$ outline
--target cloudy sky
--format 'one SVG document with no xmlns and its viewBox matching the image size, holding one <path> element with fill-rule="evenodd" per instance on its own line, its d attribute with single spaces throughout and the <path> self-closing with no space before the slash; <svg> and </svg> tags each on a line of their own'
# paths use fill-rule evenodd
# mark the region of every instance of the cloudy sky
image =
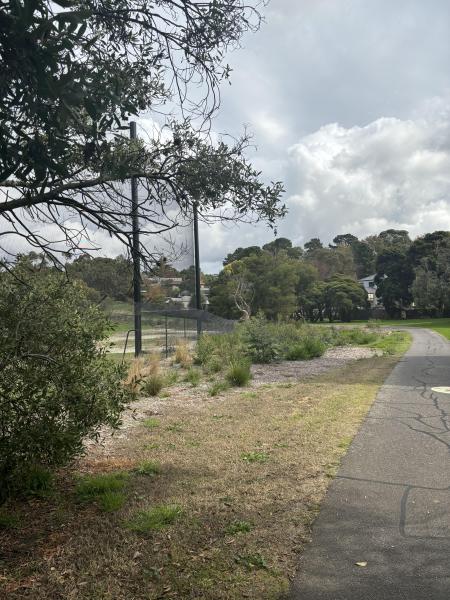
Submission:
<svg viewBox="0 0 450 600">
<path fill-rule="evenodd" d="M 251 157 L 267 178 L 285 181 L 288 217 L 279 223 L 278 233 L 300 244 L 317 235 L 327 243 L 338 233 L 351 232 L 361 237 L 392 227 L 408 229 L 413 236 L 435 229 L 450 229 L 450 1 L 441 0 L 273 0 L 264 11 L 266 22 L 258 33 L 244 38 L 243 48 L 230 54 L 229 61 L 234 70 L 231 85 L 223 88 L 222 107 L 215 124 L 216 129 L 238 135 L 243 125 L 248 123 L 258 149 Z M 212 228 L 202 227 L 202 254 L 204 271 L 217 271 L 224 255 L 238 246 L 266 243 L 273 235 L 264 225 L 227 228 L 217 225 Z"/>
<path fill-rule="evenodd" d="M 288 216 L 278 224 L 278 234 L 289 238 L 297 245 L 315 236 L 328 244 L 336 234 L 349 232 L 363 237 L 391 227 L 406 229 L 414 236 L 437 229 L 450 229 L 450 0 L 273 0 L 263 11 L 266 22 L 258 33 L 245 36 L 241 49 L 230 53 L 228 60 L 233 69 L 231 84 L 223 87 L 221 109 L 214 123 L 214 130 L 239 136 L 246 124 L 252 130 L 257 148 L 250 157 L 268 180 L 282 180 L 285 185 Z M 233 226 L 201 226 L 202 269 L 206 272 L 217 272 L 225 255 L 239 246 L 262 244 L 273 239 L 273 232 L 263 225 Z M 115 255 L 123 251 L 119 243 L 99 232 L 93 237 L 106 255 Z M 143 117 L 141 125 L 149 124 Z"/>
</svg>

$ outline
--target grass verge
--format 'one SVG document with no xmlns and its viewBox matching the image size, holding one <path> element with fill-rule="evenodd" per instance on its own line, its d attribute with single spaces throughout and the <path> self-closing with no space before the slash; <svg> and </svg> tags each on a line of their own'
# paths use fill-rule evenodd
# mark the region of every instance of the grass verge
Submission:
<svg viewBox="0 0 450 600">
<path fill-rule="evenodd" d="M 91 502 L 75 503 L 73 493 L 8 507 L 20 521 L 20 528 L 0 531 L 3 561 L 0 565 L 0 592 L 10 599 L 52 600 L 56 598 L 100 600 L 175 598 L 213 600 L 278 600 L 286 591 L 330 480 L 384 380 L 408 344 L 408 334 L 390 335 L 390 354 L 357 362 L 304 383 L 285 385 L 266 385 L 250 392 L 224 391 L 220 398 L 197 404 L 169 406 L 158 418 L 159 427 L 136 427 L 128 438 L 120 438 L 104 464 L 93 456 L 82 463 L 84 470 L 109 469 L 100 479 L 93 473 L 78 493 Z M 123 492 L 126 484 L 126 504 L 107 514 L 96 508 L 99 496 Z M 59 480 L 59 489 L 66 491 L 75 484 Z M 121 463 L 126 476 L 116 479 Z"/>
</svg>

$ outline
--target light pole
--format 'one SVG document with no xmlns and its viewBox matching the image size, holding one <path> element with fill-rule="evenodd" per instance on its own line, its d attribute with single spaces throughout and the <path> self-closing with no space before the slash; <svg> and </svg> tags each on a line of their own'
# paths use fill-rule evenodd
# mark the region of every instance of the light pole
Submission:
<svg viewBox="0 0 450 600">
<path fill-rule="evenodd" d="M 201 288 L 200 267 L 199 244 L 198 221 L 198 203 L 194 201 L 193 208 L 193 223 L 194 245 L 195 274 L 195 291 L 196 303 L 195 305 L 197 310 L 201 310 Z M 197 317 L 197 331 L 198 337 L 201 333 L 202 327 L 202 321 Z"/>
<path fill-rule="evenodd" d="M 133 272 L 133 289 L 134 311 L 135 347 L 135 356 L 138 357 L 142 351 L 142 332 L 141 309 L 141 286 L 140 263 L 139 221 L 138 206 L 138 180 L 136 176 L 131 176 L 131 205 L 132 227 L 132 250 Z M 137 139 L 136 121 L 130 121 L 130 139 Z"/>
</svg>

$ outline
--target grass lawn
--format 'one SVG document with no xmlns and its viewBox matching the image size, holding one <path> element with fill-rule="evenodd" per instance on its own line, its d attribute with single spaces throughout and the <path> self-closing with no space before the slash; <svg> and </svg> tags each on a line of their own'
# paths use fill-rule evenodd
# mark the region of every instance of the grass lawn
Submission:
<svg viewBox="0 0 450 600">
<path fill-rule="evenodd" d="M 375 321 L 381 325 L 392 326 L 414 327 L 427 328 L 439 333 L 448 339 L 450 339 L 450 318 L 419 318 L 421 319 L 399 320 L 385 320 Z"/>
<path fill-rule="evenodd" d="M 95 449 L 69 474 L 61 474 L 51 497 L 12 502 L 0 512 L 0 598 L 44 600 L 155 600 L 159 598 L 218 600 L 280 600 L 286 593 L 328 485 L 379 388 L 409 342 L 409 334 L 401 333 L 391 336 L 397 353 L 355 362 L 346 368 L 303 382 L 271 385 L 245 390 L 234 389 L 202 402 L 171 404 L 169 397 L 162 412 L 151 414 L 107 450 Z"/>
</svg>

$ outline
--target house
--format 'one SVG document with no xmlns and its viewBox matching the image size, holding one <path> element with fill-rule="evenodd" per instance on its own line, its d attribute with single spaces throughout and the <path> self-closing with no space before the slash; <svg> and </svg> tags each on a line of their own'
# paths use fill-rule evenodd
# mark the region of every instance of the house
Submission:
<svg viewBox="0 0 450 600">
<path fill-rule="evenodd" d="M 370 304 L 371 308 L 377 307 L 380 303 L 378 297 L 377 299 L 376 293 L 377 287 L 375 283 L 375 276 L 377 275 L 373 274 L 360 279 L 359 278 L 359 282 L 364 288 L 367 291 L 369 304 Z"/>
</svg>

